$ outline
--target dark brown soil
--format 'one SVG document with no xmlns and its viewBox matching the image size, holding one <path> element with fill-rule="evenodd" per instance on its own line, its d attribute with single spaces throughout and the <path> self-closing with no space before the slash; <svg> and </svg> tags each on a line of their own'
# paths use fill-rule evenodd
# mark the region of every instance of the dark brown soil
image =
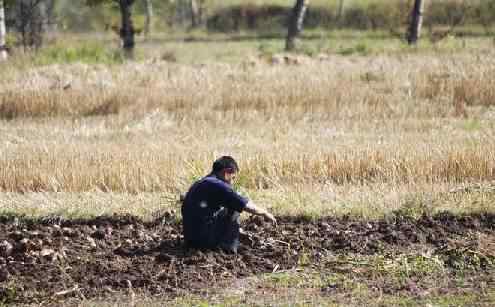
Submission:
<svg viewBox="0 0 495 307">
<path fill-rule="evenodd" d="M 173 297 L 186 291 L 199 293 L 208 287 L 223 283 L 227 280 L 297 267 L 302 255 L 311 260 L 315 267 L 323 266 L 325 257 L 331 254 L 356 254 L 360 255 L 379 254 L 391 250 L 413 250 L 420 246 L 432 250 L 443 257 L 455 273 L 459 251 L 466 247 L 478 254 L 474 269 L 484 273 L 493 263 L 492 254 L 486 252 L 477 238 L 482 234 L 484 238 L 495 238 L 495 214 L 483 214 L 456 216 L 447 213 L 443 213 L 432 217 L 426 215 L 418 220 L 400 216 L 378 221 L 366 221 L 343 217 L 339 218 L 326 217 L 315 220 L 299 217 L 279 217 L 279 225 L 275 227 L 257 218 L 250 218 L 241 225 L 250 235 L 243 236 L 241 249 L 237 255 L 226 254 L 220 251 L 198 251 L 185 249 L 181 242 L 181 224 L 171 215 L 166 215 L 151 222 L 145 222 L 131 216 L 102 217 L 90 220 L 66 220 L 55 217 L 34 220 L 12 217 L 0 217 L 0 303 L 54 303 L 70 298 L 92 298 L 138 291 L 156 295 Z"/>
</svg>

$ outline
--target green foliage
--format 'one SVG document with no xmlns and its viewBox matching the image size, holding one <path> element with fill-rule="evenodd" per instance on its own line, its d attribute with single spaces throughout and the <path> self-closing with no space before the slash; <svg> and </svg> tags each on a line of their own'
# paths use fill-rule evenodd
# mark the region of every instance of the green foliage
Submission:
<svg viewBox="0 0 495 307">
<path fill-rule="evenodd" d="M 322 28 L 326 29 L 345 28 L 362 30 L 397 29 L 407 25 L 413 1 L 391 1 L 377 0 L 373 1 L 352 2 L 345 10 L 341 18 L 337 18 L 336 6 L 329 4 L 311 4 L 308 8 L 304 22 L 304 29 Z M 269 29 L 273 31 L 285 31 L 292 6 L 274 1 L 267 2 L 260 5 L 246 4 L 232 4 L 228 6 L 224 4 L 221 8 L 215 9 L 208 19 L 207 26 L 210 31 L 228 32 L 245 30 L 258 31 Z M 477 2 L 448 0 L 449 1 L 433 1 L 427 4 L 424 20 L 425 27 L 440 26 L 446 26 L 462 24 L 480 24 L 487 27 L 495 23 L 495 0 L 490 0 Z"/>
<path fill-rule="evenodd" d="M 481 129 L 482 125 L 480 120 L 475 118 L 471 119 L 469 119 L 465 121 L 464 120 L 463 127 L 464 129 L 469 132 L 473 132 L 478 131 Z"/>
<path fill-rule="evenodd" d="M 284 272 L 268 274 L 264 275 L 264 281 L 267 282 L 271 286 L 282 288 L 286 288 L 297 289 L 320 287 L 324 282 L 319 274 L 312 273 L 306 272 L 297 272 Z"/>
<path fill-rule="evenodd" d="M 18 38 L 12 33 L 7 33 L 6 38 L 6 45 L 9 46 L 13 46 L 17 45 L 18 41 Z"/>
<path fill-rule="evenodd" d="M 344 48 L 339 50 L 338 53 L 342 55 L 351 55 L 355 54 L 360 55 L 368 55 L 371 51 L 368 45 L 364 42 L 360 42 L 355 45 L 356 46 Z"/>
<path fill-rule="evenodd" d="M 14 302 L 17 295 L 17 291 L 16 288 L 10 285 L 6 285 L 8 286 L 4 286 L 0 287 L 0 306 L 6 306 L 11 304 Z"/>
<path fill-rule="evenodd" d="M 395 218 L 400 219 L 406 218 L 407 219 L 417 219 L 426 214 L 431 214 L 431 208 L 429 208 L 425 200 L 420 197 L 414 198 L 404 201 L 406 202 L 397 210 L 393 211 Z"/>
<path fill-rule="evenodd" d="M 449 247 L 440 252 L 444 260 L 447 265 L 459 271 L 474 270 L 478 270 L 480 269 L 485 270 L 491 268 L 492 270 L 495 266 L 495 256 L 491 254 L 487 253 L 485 254 L 469 247 Z"/>
<path fill-rule="evenodd" d="M 492 27 L 495 22 L 495 0 L 488 0 L 486 1 L 482 1 L 482 2 L 479 7 L 474 9 L 472 12 L 473 19 L 476 19 L 486 28 Z"/>
<path fill-rule="evenodd" d="M 117 5 L 119 2 L 119 0 L 85 0 L 85 4 L 89 6 L 95 6 L 103 4 L 112 4 Z M 133 0 L 129 0 L 127 1 L 133 2 Z"/>
<path fill-rule="evenodd" d="M 96 63 L 117 64 L 123 62 L 123 58 L 120 53 L 120 50 L 111 50 L 107 48 L 101 42 L 86 42 L 85 44 L 77 45 L 59 43 L 43 49 L 35 56 L 35 64 L 40 65 L 81 62 L 84 63 Z"/>
<path fill-rule="evenodd" d="M 373 1 L 350 1 L 341 18 L 337 18 L 336 1 L 323 1 L 311 2 L 308 8 L 304 22 L 304 29 L 310 29 L 320 28 L 327 29 L 345 28 L 362 30 L 397 29 L 404 26 L 407 22 L 411 7 L 411 1 L 395 1 L 375 0 Z M 285 33 L 293 2 L 275 0 L 265 1 L 257 1 L 255 6 L 252 2 L 230 1 L 221 2 L 209 0 L 206 5 L 207 23 L 207 30 L 221 32 L 232 32 L 245 30 L 274 33 Z M 114 24 L 119 17 L 118 0 L 89 0 L 77 1 L 61 0 L 56 3 L 56 13 L 58 21 L 62 29 L 72 31 L 79 31 L 102 30 L 106 24 L 110 23 Z M 424 21 L 425 27 L 440 25 L 449 25 L 463 18 L 465 24 L 479 24 L 487 28 L 495 24 L 495 0 L 486 0 L 473 3 L 466 1 L 467 5 L 461 1 L 450 0 L 446 1 L 432 1 L 428 3 Z M 177 1 L 168 0 L 166 1 L 154 1 L 153 5 L 155 17 L 156 26 L 162 29 L 176 26 Z M 145 11 L 144 1 L 127 0 L 133 5 L 133 18 L 143 17 Z M 14 1 L 6 0 L 7 10 Z"/>
<path fill-rule="evenodd" d="M 402 255 L 396 259 L 392 261 L 387 261 L 383 263 L 383 269 L 395 276 L 399 280 L 407 280 L 413 277 L 418 278 L 423 278 L 444 271 L 443 263 L 438 256 L 434 256 L 428 257 L 424 255 Z"/>
<path fill-rule="evenodd" d="M 298 266 L 305 267 L 310 265 L 311 264 L 311 260 L 309 254 L 303 249 L 303 250 L 299 252 L 298 262 Z"/>
<path fill-rule="evenodd" d="M 69 5 L 64 2 L 59 2 L 59 3 L 56 9 L 58 17 L 59 26 L 64 30 L 74 32 L 83 32 L 99 30 L 103 29 L 105 24 L 110 24 L 118 21 L 120 16 L 116 10 L 108 3 L 97 8 L 91 7 L 81 2 L 74 2 Z"/>
</svg>

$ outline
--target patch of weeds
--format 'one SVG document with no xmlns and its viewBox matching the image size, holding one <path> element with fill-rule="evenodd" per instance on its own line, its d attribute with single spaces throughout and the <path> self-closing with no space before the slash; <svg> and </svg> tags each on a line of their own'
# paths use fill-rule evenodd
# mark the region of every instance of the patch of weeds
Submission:
<svg viewBox="0 0 495 307">
<path fill-rule="evenodd" d="M 17 296 L 17 291 L 15 287 L 10 285 L 6 285 L 8 286 L 4 286 L 0 287 L 0 306 L 6 306 L 14 302 L 14 301 Z"/>
<path fill-rule="evenodd" d="M 292 273 L 275 273 L 273 274 L 269 274 L 271 275 L 265 277 L 265 280 L 271 285 L 276 286 L 274 287 L 294 288 L 299 287 L 302 283 L 303 279 L 300 275 Z"/>
<path fill-rule="evenodd" d="M 469 132 L 473 132 L 478 131 L 481 129 L 481 124 L 480 120 L 476 119 L 469 119 L 463 122 L 463 129 Z"/>
<path fill-rule="evenodd" d="M 402 206 L 398 209 L 393 211 L 393 215 L 395 218 L 417 219 L 426 214 L 431 214 L 431 211 L 425 200 L 421 198 L 411 198 L 413 199 L 406 200 Z"/>
<path fill-rule="evenodd" d="M 386 289 L 400 289 L 407 285 L 408 281 L 415 280 L 425 283 L 436 280 L 439 276 L 443 276 L 446 272 L 443 262 L 439 256 L 432 256 L 413 254 L 400 254 L 398 255 L 389 255 L 361 256 L 357 255 L 341 256 L 328 262 L 327 267 L 338 270 L 339 274 L 343 274 L 346 276 L 351 276 L 367 284 Z M 329 285 L 336 283 L 329 280 Z M 342 280 L 341 275 L 335 275 Z"/>
<path fill-rule="evenodd" d="M 298 262 L 298 266 L 303 267 L 305 267 L 311 265 L 311 259 L 309 255 L 303 248 L 301 252 L 299 253 Z"/>
<path fill-rule="evenodd" d="M 330 273 L 322 275 L 320 280 L 321 282 L 320 286 L 322 291 L 326 292 L 330 292 L 333 290 L 350 291 L 354 290 L 357 286 L 357 282 L 351 279 L 344 274 L 340 273 Z"/>
<path fill-rule="evenodd" d="M 371 72 L 367 72 L 361 75 L 360 76 L 360 80 L 364 82 L 370 83 L 371 82 L 380 82 L 385 81 L 385 75 L 384 73 L 378 74 L 380 73 Z"/>
<path fill-rule="evenodd" d="M 177 56 L 174 51 L 173 51 L 168 50 L 163 52 L 160 58 L 162 61 L 173 62 L 177 62 L 178 60 Z"/>
<path fill-rule="evenodd" d="M 450 295 L 443 295 L 438 297 L 434 297 L 427 300 L 430 305 L 433 306 L 470 306 L 474 305 L 479 306 L 483 306 L 481 299 L 478 294 L 472 293 L 462 293 L 464 294 Z M 490 304 L 485 306 L 490 306 Z"/>
<path fill-rule="evenodd" d="M 322 48 L 322 46 L 314 45 L 306 45 L 301 47 L 298 51 L 310 57 L 312 57 L 316 55 L 321 52 Z"/>
<path fill-rule="evenodd" d="M 270 286 L 281 288 L 317 288 L 322 286 L 322 280 L 319 274 L 315 273 L 305 272 L 281 272 L 279 273 L 273 273 L 264 275 L 263 280 Z"/>
<path fill-rule="evenodd" d="M 409 254 L 405 254 L 390 258 L 381 255 L 372 258 L 370 261 L 371 275 L 378 274 L 399 283 L 403 283 L 412 278 L 423 279 L 430 276 L 434 276 L 442 273 L 445 271 L 443 261 L 437 256 L 432 256 Z"/>
<path fill-rule="evenodd" d="M 452 295 L 430 296 L 422 298 L 393 294 L 382 295 L 378 303 L 374 298 L 370 298 L 369 305 L 367 306 L 423 306 L 440 307 L 463 306 L 492 306 L 492 304 L 484 304 L 480 301 L 480 297 L 472 293 L 465 293 L 461 294 Z"/>
<path fill-rule="evenodd" d="M 272 58 L 277 51 L 277 48 L 272 44 L 268 42 L 261 42 L 258 46 L 258 50 L 261 54 L 263 58 L 264 57 L 268 59 Z"/>
<path fill-rule="evenodd" d="M 339 54 L 345 56 L 356 54 L 359 55 L 368 55 L 372 52 L 371 51 L 370 47 L 365 43 L 364 42 L 360 42 L 354 46 L 341 49 L 336 52 Z"/>
<path fill-rule="evenodd" d="M 235 190 L 241 193 L 246 193 L 246 192 L 245 188 L 250 186 L 250 179 L 248 174 L 244 173 L 242 172 L 243 171 L 239 172 L 236 178 L 233 183 L 234 190 Z"/>
<path fill-rule="evenodd" d="M 321 217 L 321 213 L 315 210 L 306 210 L 300 214 L 299 217 L 303 220 L 309 223 L 315 222 L 317 219 Z"/>
<path fill-rule="evenodd" d="M 124 59 L 120 51 L 113 51 L 106 48 L 103 44 L 94 42 L 89 42 L 79 46 L 65 45 L 62 43 L 47 47 L 41 50 L 36 56 L 34 60 L 37 65 L 46 65 L 58 63 L 72 63 L 77 62 L 92 63 L 118 64 L 123 63 Z"/>
<path fill-rule="evenodd" d="M 204 176 L 204 169 L 202 164 L 196 161 L 184 161 L 187 167 L 188 173 L 186 177 L 187 184 L 190 184 L 200 179 Z"/>
<path fill-rule="evenodd" d="M 14 210 L 7 209 L 3 209 L 1 210 L 0 211 L 0 222 L 5 223 L 12 222 L 16 224 L 20 222 L 19 221 L 23 220 L 27 217 L 26 216 L 25 214 L 22 214 Z"/>
<path fill-rule="evenodd" d="M 469 247 L 447 247 L 439 251 L 443 258 L 445 262 L 448 266 L 453 268 L 458 271 L 463 272 L 461 271 L 475 270 L 493 268 L 495 267 L 495 255 L 485 254 Z"/>
</svg>

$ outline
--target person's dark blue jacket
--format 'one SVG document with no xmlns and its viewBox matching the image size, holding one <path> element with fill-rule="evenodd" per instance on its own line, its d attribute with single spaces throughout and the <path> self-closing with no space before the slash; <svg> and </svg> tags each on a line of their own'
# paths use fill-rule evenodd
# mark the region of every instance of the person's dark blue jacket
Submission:
<svg viewBox="0 0 495 307">
<path fill-rule="evenodd" d="M 212 248 L 223 244 L 224 243 L 230 246 L 234 246 L 238 245 L 239 226 L 238 221 L 238 213 L 242 212 L 249 201 L 237 193 L 233 189 L 229 184 L 219 179 L 214 175 L 208 175 L 193 184 L 187 193 L 183 202 L 182 209 L 184 239 L 188 245 L 200 248 Z"/>
</svg>

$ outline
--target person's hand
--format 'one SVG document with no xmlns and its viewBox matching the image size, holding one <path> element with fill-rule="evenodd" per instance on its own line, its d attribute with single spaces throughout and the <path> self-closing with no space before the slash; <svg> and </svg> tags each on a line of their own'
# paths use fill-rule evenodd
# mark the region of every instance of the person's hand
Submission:
<svg viewBox="0 0 495 307">
<path fill-rule="evenodd" d="M 265 218 L 267 218 L 271 222 L 276 225 L 277 223 L 276 219 L 275 218 L 271 213 L 267 212 L 264 214 Z"/>
</svg>

